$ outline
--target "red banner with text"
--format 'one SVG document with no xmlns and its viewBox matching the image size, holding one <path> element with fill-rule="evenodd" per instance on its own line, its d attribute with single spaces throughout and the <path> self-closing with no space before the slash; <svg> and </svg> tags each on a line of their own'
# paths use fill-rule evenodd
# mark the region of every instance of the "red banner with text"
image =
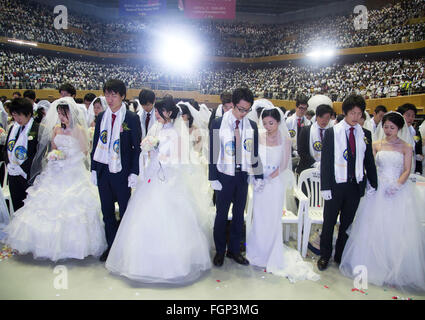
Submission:
<svg viewBox="0 0 425 320">
<path fill-rule="evenodd" d="M 236 0 L 184 0 L 184 11 L 186 16 L 190 18 L 199 19 L 234 19 L 236 10 Z"/>
</svg>

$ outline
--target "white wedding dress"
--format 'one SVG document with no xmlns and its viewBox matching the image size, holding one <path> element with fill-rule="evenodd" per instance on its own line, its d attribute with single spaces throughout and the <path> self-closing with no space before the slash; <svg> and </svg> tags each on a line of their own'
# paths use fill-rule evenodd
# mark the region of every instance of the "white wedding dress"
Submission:
<svg viewBox="0 0 425 320">
<path fill-rule="evenodd" d="M 84 164 L 84 155 L 80 150 L 78 142 L 74 137 L 66 135 L 58 135 L 53 139 L 58 149 L 65 153 L 65 160 L 49 161 L 45 170 L 36 178 L 33 186 L 27 189 L 27 197 L 24 201 L 24 206 L 15 213 L 13 218 L 5 230 L 7 234 L 6 243 L 21 254 L 32 253 L 34 258 L 47 259 L 54 261 L 69 258 L 82 259 L 90 255 L 98 257 L 105 251 L 107 247 L 103 222 L 101 216 L 100 202 L 97 190 L 90 182 L 90 175 Z"/>
<path fill-rule="evenodd" d="M 388 285 L 403 289 L 417 291 L 425 291 L 425 235 L 423 227 L 420 221 L 420 213 L 424 206 L 425 200 L 413 196 L 414 185 L 409 179 L 396 194 L 388 197 L 385 193 L 386 188 L 397 180 L 403 171 L 403 154 L 398 151 L 379 151 L 376 155 L 376 160 L 378 175 L 378 191 L 372 196 L 367 196 L 362 199 L 359 205 L 355 220 L 349 230 L 349 237 L 344 250 L 340 267 L 341 272 L 345 275 L 352 278 L 356 276 L 356 266 L 366 266 L 368 282 L 379 286 Z"/>
<path fill-rule="evenodd" d="M 273 178 L 270 182 L 265 184 L 263 191 L 259 192 L 254 192 L 253 199 L 253 209 L 252 224 L 250 229 L 247 233 L 247 243 L 246 254 L 250 264 L 267 269 L 265 270 L 276 275 L 286 277 L 292 282 L 303 280 L 310 280 L 317 281 L 321 277 L 313 271 L 313 266 L 310 262 L 305 262 L 298 251 L 285 245 L 283 241 L 281 220 L 286 192 L 286 185 L 281 182 L 290 178 L 287 172 L 283 172 L 284 180 L 279 177 Z M 259 152 L 263 166 L 264 176 L 265 178 L 278 168 L 281 161 L 282 153 L 281 146 L 266 146 L 259 143 Z"/>
<path fill-rule="evenodd" d="M 159 144 L 158 151 L 150 151 L 150 160 L 145 172 L 141 176 L 134 192 L 131 197 L 106 262 L 106 268 L 114 273 L 122 275 L 133 280 L 149 283 L 183 284 L 192 282 L 201 276 L 202 272 L 211 268 L 210 248 L 212 236 L 206 233 L 212 233 L 212 226 L 207 222 L 211 220 L 208 215 L 212 208 L 208 206 L 209 199 L 193 192 L 193 186 L 188 185 L 193 182 L 189 164 L 182 164 L 172 151 L 178 142 L 178 135 L 172 132 L 173 126 L 169 124 L 164 126 L 158 134 Z M 205 199 L 203 203 L 200 199 Z"/>
</svg>

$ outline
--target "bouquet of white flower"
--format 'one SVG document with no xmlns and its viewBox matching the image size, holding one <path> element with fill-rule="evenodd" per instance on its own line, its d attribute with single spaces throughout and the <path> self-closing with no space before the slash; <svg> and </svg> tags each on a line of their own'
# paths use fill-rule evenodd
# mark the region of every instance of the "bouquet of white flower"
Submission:
<svg viewBox="0 0 425 320">
<path fill-rule="evenodd" d="M 158 148 L 159 144 L 159 139 L 153 136 L 148 136 L 143 139 L 141 144 L 141 148 L 143 152 L 148 152 Z"/>
<path fill-rule="evenodd" d="M 52 161 L 63 160 L 65 159 L 65 155 L 62 151 L 55 149 L 56 150 L 52 150 L 47 156 L 48 161 Z"/>
</svg>

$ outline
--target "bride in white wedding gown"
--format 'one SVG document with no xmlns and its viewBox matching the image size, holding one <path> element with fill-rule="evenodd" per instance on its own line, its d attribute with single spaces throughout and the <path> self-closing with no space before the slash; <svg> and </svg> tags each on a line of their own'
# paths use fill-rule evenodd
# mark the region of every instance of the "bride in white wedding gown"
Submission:
<svg viewBox="0 0 425 320">
<path fill-rule="evenodd" d="M 319 280 L 320 276 L 313 271 L 313 264 L 304 261 L 298 251 L 283 244 L 281 217 L 285 206 L 286 190 L 293 185 L 294 176 L 290 168 L 291 140 L 281 111 L 271 105 L 262 111 L 259 122 L 259 152 L 264 171 L 265 183 L 264 189 L 260 192 L 254 191 L 253 200 L 252 226 L 247 233 L 247 258 L 250 264 L 267 269 L 265 270 L 276 275 L 286 277 L 292 282 L 303 280 Z"/>
<path fill-rule="evenodd" d="M 39 163 L 38 158 L 43 158 L 45 163 L 45 152 L 50 143 L 53 150 L 61 150 L 65 159 L 48 161 L 46 166 L 36 178 L 33 186 L 27 189 L 28 194 L 23 207 L 15 212 L 13 218 L 4 231 L 7 235 L 5 242 L 21 254 L 32 253 L 35 258 L 49 259 L 53 261 L 69 258 L 82 259 L 90 255 L 99 256 L 107 249 L 103 223 L 100 213 L 100 202 L 97 191 L 90 183 L 90 175 L 84 164 L 88 150 L 87 126 L 72 98 L 62 98 L 55 101 L 40 125 L 39 145 L 34 164 Z M 32 176 L 40 169 L 34 165 L 31 171 Z"/>
<path fill-rule="evenodd" d="M 134 280 L 149 283 L 185 284 L 193 281 L 200 277 L 203 272 L 211 268 L 210 249 L 211 244 L 208 240 L 210 236 L 206 234 L 206 229 L 212 233 L 212 228 L 205 228 L 208 215 L 210 198 L 205 197 L 204 204 L 200 202 L 201 193 L 193 194 L 193 188 L 188 184 L 193 181 L 190 174 L 191 166 L 189 162 L 189 142 L 188 129 L 178 114 L 179 110 L 172 100 L 166 99 L 155 104 L 155 114 L 157 121 L 163 124 L 156 137 L 159 142 L 157 147 L 149 152 L 150 159 L 146 169 L 141 175 L 135 190 L 132 195 L 106 262 L 106 268 L 112 272 Z M 142 141 L 142 150 L 146 149 Z"/>
<path fill-rule="evenodd" d="M 372 195 L 368 195 L 361 200 L 355 219 L 349 232 L 349 237 L 344 250 L 339 270 L 345 275 L 352 278 L 356 276 L 358 266 L 365 266 L 367 271 L 367 282 L 380 286 L 388 285 L 411 291 L 425 291 L 425 235 L 420 219 L 425 199 L 414 196 L 413 188 L 416 186 L 408 179 L 412 162 L 412 147 L 397 136 L 399 130 L 405 127 L 402 115 L 391 111 L 385 115 L 382 121 L 383 127 L 386 137 L 373 143 L 373 150 L 376 161 L 378 176 L 378 190 Z"/>
</svg>

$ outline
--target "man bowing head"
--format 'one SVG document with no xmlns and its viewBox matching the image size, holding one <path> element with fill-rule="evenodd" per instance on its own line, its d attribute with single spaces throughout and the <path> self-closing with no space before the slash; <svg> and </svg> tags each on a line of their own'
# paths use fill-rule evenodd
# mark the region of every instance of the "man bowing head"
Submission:
<svg viewBox="0 0 425 320">
<path fill-rule="evenodd" d="M 106 110 L 99 114 L 96 124 L 91 155 L 92 182 L 98 186 L 108 248 L 99 260 L 106 261 L 110 249 L 114 240 L 119 224 L 115 216 L 115 203 L 117 200 L 119 207 L 120 219 L 122 219 L 126 209 L 131 193 L 131 188 L 135 187 L 139 170 L 139 161 L 141 137 L 141 126 L 139 117 L 135 113 L 128 111 L 123 101 L 126 95 L 126 88 L 124 83 L 120 80 L 110 79 L 105 84 L 103 90 L 108 106 Z"/>
<path fill-rule="evenodd" d="M 250 263 L 240 254 L 240 242 L 242 235 L 244 216 L 244 211 L 247 197 L 248 185 L 248 176 L 255 177 L 255 188 L 260 189 L 263 185 L 263 172 L 258 152 L 258 131 L 256 123 L 245 117 L 250 110 L 253 103 L 253 94 L 248 88 L 238 88 L 233 91 L 232 96 L 233 107 L 221 117 L 215 119 L 211 122 L 210 133 L 210 151 L 209 178 L 213 189 L 219 191 L 216 200 L 216 206 L 217 212 L 214 227 L 214 240 L 216 248 L 216 255 L 213 261 L 215 266 L 223 265 L 226 248 L 226 225 L 230 204 L 233 203 L 232 219 L 229 245 L 227 249 L 227 256 L 240 264 L 246 265 Z"/>
</svg>

